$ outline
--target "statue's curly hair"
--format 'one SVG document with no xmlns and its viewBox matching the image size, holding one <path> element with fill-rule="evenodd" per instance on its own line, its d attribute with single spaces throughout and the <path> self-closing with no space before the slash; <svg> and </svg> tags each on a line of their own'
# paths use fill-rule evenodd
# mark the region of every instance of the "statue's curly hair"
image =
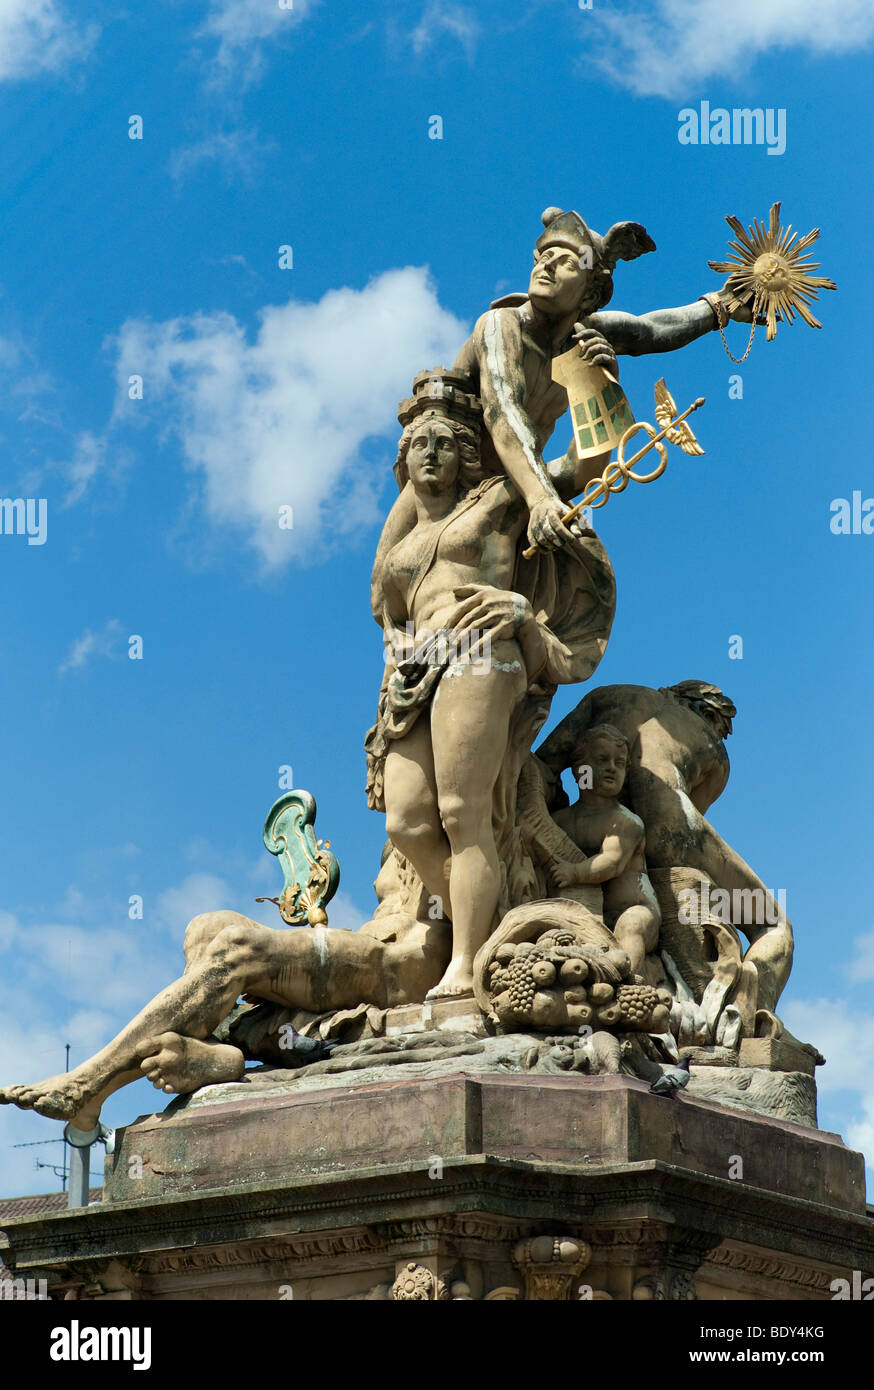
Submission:
<svg viewBox="0 0 874 1390">
<path fill-rule="evenodd" d="M 606 306 L 612 297 L 614 289 L 613 273 L 596 261 L 589 273 L 590 281 L 583 299 L 577 311 L 585 317 L 598 312 Z"/>
<path fill-rule="evenodd" d="M 607 738 L 616 745 L 629 749 L 629 741 L 625 734 L 614 725 L 606 722 L 588 727 L 582 734 L 576 747 L 574 757 L 568 765 L 572 768 L 584 760 L 585 749 L 598 737 Z"/>
<path fill-rule="evenodd" d="M 481 430 L 476 426 L 456 420 L 448 415 L 436 413 L 432 416 L 420 415 L 405 427 L 400 438 L 394 470 L 399 489 L 403 489 L 409 478 L 408 459 L 409 449 L 413 436 L 425 421 L 430 418 L 438 419 L 450 429 L 455 437 L 459 452 L 459 487 L 462 492 L 468 492 L 481 481 L 484 475 L 480 456 Z"/>
<path fill-rule="evenodd" d="M 719 737 L 723 739 L 732 733 L 732 722 L 737 713 L 736 705 L 716 686 L 703 681 L 690 679 L 665 688 L 659 688 L 659 693 L 670 694 L 688 706 L 714 726 Z"/>
</svg>

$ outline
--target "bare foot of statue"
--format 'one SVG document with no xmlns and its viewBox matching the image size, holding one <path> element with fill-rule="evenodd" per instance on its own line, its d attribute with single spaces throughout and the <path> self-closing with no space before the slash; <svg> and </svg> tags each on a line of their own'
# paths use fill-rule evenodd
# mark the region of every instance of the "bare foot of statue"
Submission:
<svg viewBox="0 0 874 1390">
<path fill-rule="evenodd" d="M 451 960 L 442 980 L 426 994 L 426 1000 L 435 1000 L 453 998 L 473 997 L 473 974 L 471 964 L 462 957 L 456 957 Z"/>
<path fill-rule="evenodd" d="M 145 1074 L 158 1089 L 171 1093 L 188 1093 L 204 1085 L 240 1079 L 246 1069 L 242 1052 L 229 1045 L 200 1041 L 169 1032 L 154 1037 L 143 1046 L 144 1058 L 136 1070 L 120 1072 L 107 1083 L 88 1062 L 72 1071 L 35 1083 L 14 1085 L 0 1088 L 0 1104 L 13 1104 L 24 1109 L 33 1109 L 44 1116 L 73 1123 L 79 1130 L 88 1131 L 98 1122 L 102 1101 L 117 1088 Z"/>
<path fill-rule="evenodd" d="M 14 1104 L 23 1109 L 31 1108 L 45 1116 L 61 1120 L 72 1120 L 81 1113 L 94 1092 L 93 1079 L 84 1067 L 73 1071 L 55 1076 L 38 1083 L 10 1086 L 0 1089 L 0 1104 Z"/>
<path fill-rule="evenodd" d="M 140 1069 L 157 1089 L 169 1093 L 188 1094 L 206 1085 L 239 1080 L 245 1072 L 245 1060 L 239 1049 L 230 1045 L 198 1040 L 172 1032 L 164 1032 L 150 1041 L 144 1049 Z"/>
</svg>

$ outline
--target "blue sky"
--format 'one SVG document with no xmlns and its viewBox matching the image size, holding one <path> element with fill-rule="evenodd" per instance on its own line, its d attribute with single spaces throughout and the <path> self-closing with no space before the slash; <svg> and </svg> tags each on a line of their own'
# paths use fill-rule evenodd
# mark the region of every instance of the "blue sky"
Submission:
<svg viewBox="0 0 874 1390">
<path fill-rule="evenodd" d="M 371 557 L 391 498 L 397 404 L 419 369 L 451 360 L 475 318 L 498 294 L 525 287 L 543 207 L 574 207 L 600 231 L 627 217 L 645 223 L 659 251 L 617 271 L 613 306 L 635 312 L 688 302 L 720 283 L 706 265 L 726 252 L 725 214 L 763 218 L 775 199 L 798 232 L 820 225 L 819 259 L 840 288 L 820 301 L 821 334 L 797 322 L 733 367 L 714 333 L 669 358 L 622 360 L 622 380 L 637 418 L 652 418 L 652 383 L 663 373 L 680 406 L 708 397 L 694 424 L 706 457 L 675 456 L 656 486 L 629 489 L 598 515 L 620 589 L 615 631 L 595 681 L 662 685 L 693 676 L 719 683 L 737 703 L 731 780 L 711 819 L 771 887 L 785 889 L 797 937 L 796 965 L 780 1011 L 793 1032 L 821 1047 L 820 1123 L 874 1156 L 874 918 L 870 898 L 870 599 L 874 536 L 832 534 L 830 503 L 874 490 L 864 453 L 871 312 L 867 240 L 872 194 L 868 111 L 874 14 L 863 0 L 656 1 L 650 5 L 424 0 L 364 5 L 323 0 L 157 0 L 148 7 L 0 0 L 0 495 L 47 499 L 47 542 L 0 534 L 4 794 L 0 800 L 0 1083 L 47 1075 L 87 1056 L 179 969 L 184 925 L 195 912 L 229 905 L 276 922 L 253 898 L 279 891 L 280 877 L 259 836 L 284 763 L 319 802 L 318 833 L 331 839 L 343 872 L 331 924 L 354 926 L 370 915 L 384 821 L 365 807 L 362 739 L 375 711 L 383 649 L 367 603 Z M 701 104 L 785 109 L 787 148 L 679 144 L 678 112 Z M 53 1122 L 7 1110 L 0 1113 L 0 1195 L 55 1189 L 56 1178 L 33 1160 L 60 1161 L 60 1147 L 13 1149 L 55 1135 Z M 154 1107 L 146 1082 L 112 1101 L 105 1118 L 121 1124 Z M 553 701 L 553 724 L 584 691 L 564 688 Z M 280 505 L 294 507 L 294 530 L 278 530 Z M 130 895 L 143 895 L 143 920 L 128 919 Z M 739 357 L 747 331 L 733 324 L 729 343 Z M 743 375 L 743 399 L 728 399 L 732 373 Z M 550 454 L 564 451 L 570 430 L 561 422 Z M 128 399 L 130 376 L 143 377 L 143 400 Z M 280 246 L 292 246 L 293 269 L 279 269 Z M 142 638 L 142 660 L 127 658 L 131 636 Z M 743 637 L 743 659 L 728 658 L 733 635 Z M 129 139 L 130 117 L 142 117 L 142 140 Z"/>
</svg>

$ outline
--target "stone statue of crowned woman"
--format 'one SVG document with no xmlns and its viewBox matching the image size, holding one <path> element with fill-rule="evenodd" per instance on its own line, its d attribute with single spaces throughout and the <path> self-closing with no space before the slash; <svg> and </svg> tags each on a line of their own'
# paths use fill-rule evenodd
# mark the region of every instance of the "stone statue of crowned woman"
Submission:
<svg viewBox="0 0 874 1390">
<path fill-rule="evenodd" d="M 369 802 L 384 812 L 408 911 L 448 917 L 452 924 L 452 954 L 446 973 L 428 997 L 467 994 L 473 989 L 473 959 L 508 909 L 537 894 L 531 861 L 524 852 L 516 819 L 516 793 L 520 772 L 558 684 L 585 681 L 598 665 L 607 643 L 615 609 L 615 585 L 609 558 L 595 533 L 580 527 L 569 545 L 525 559 L 529 514 L 526 504 L 497 461 L 487 470 L 481 454 L 482 408 L 464 375 L 439 368 L 416 376 L 413 396 L 400 406 L 401 437 L 395 471 L 399 488 L 412 493 L 416 522 L 398 541 L 379 547 L 373 578 L 374 612 L 385 633 L 386 663 L 376 723 L 367 736 Z"/>
</svg>

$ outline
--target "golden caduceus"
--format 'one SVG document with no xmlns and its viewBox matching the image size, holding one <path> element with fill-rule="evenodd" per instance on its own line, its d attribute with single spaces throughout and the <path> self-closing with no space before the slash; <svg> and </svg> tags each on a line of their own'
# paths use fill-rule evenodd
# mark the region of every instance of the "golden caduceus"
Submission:
<svg viewBox="0 0 874 1390">
<path fill-rule="evenodd" d="M 630 481 L 649 483 L 661 476 L 667 467 L 668 457 L 665 440 L 690 455 L 701 456 L 704 452 L 687 421 L 689 416 L 705 404 L 705 398 L 699 397 L 680 415 L 663 378 L 655 383 L 655 415 L 659 430 L 647 422 L 631 421 L 618 436 L 616 443 L 616 458 L 607 463 L 602 473 L 588 482 L 579 501 L 562 516 L 562 523 L 567 525 L 585 508 L 595 509 L 605 505 L 611 494 L 624 491 Z M 646 474 L 634 473 L 634 468 L 654 448 L 660 461 L 655 469 Z M 649 435 L 648 441 L 629 459 L 625 459 L 625 448 L 640 430 Z M 577 451 L 581 458 L 601 453 L 609 454 L 610 445 L 605 452 L 603 439 L 598 439 L 599 447 L 590 447 L 584 437 L 586 453 L 582 453 L 575 423 Z M 625 398 L 614 378 L 602 368 L 595 368 L 614 386 L 624 402 Z M 572 398 L 569 384 L 569 397 L 572 419 L 577 420 L 579 403 Z M 594 403 L 591 395 L 586 403 L 589 419 L 601 401 Z M 532 558 L 538 548 L 533 546 L 523 552 L 524 558 Z M 613 397 L 608 388 L 608 404 Z"/>
</svg>

